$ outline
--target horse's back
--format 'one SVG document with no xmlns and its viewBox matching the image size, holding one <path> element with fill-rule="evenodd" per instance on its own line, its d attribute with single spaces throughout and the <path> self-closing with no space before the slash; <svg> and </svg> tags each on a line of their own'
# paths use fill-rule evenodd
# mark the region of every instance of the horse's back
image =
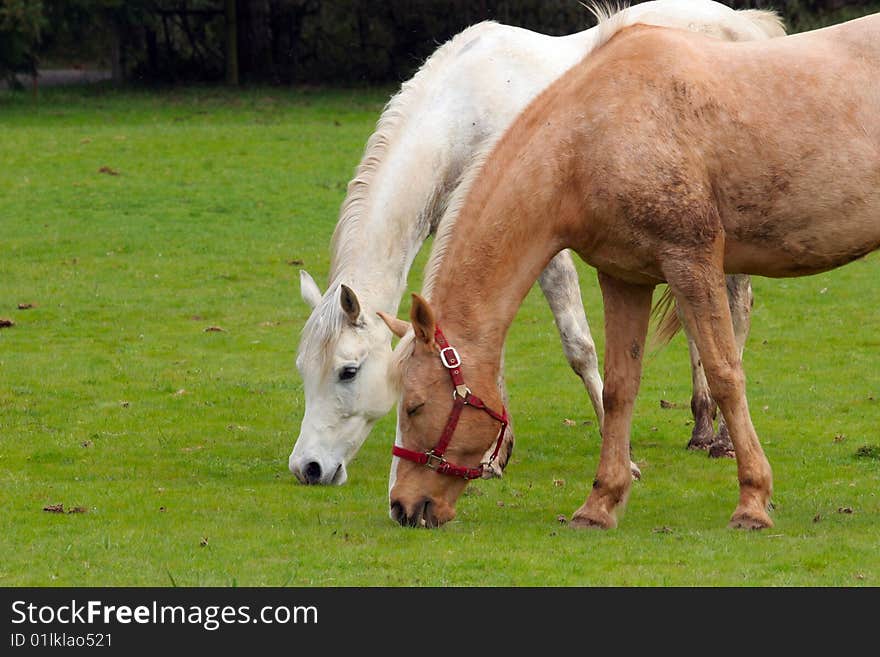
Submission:
<svg viewBox="0 0 880 657">
<path fill-rule="evenodd" d="M 577 62 L 585 53 L 589 35 L 587 31 L 566 37 L 553 37 L 518 27 L 492 22 L 483 22 L 468 28 L 454 37 L 425 64 L 425 86 L 431 103 L 445 111 L 460 113 L 463 108 L 473 108 L 483 121 L 505 125 L 536 95 L 547 85 Z"/>
<path fill-rule="evenodd" d="M 576 249 L 594 266 L 631 261 L 649 276 L 657 256 L 638 245 L 666 243 L 671 248 L 697 248 L 725 234 L 728 271 L 773 276 L 799 275 L 837 267 L 880 245 L 880 94 L 880 21 L 879 17 L 812 33 L 760 42 L 728 43 L 679 30 L 639 25 L 625 28 L 549 88 L 522 116 L 515 129 L 507 134 L 494 166 L 501 172 L 514 161 L 525 170 L 543 195 L 577 195 L 582 201 L 567 200 L 561 207 L 581 207 L 579 218 L 571 217 L 582 246 Z M 602 243 L 607 260 L 595 245 Z"/>
<path fill-rule="evenodd" d="M 880 14 L 822 30 L 763 42 L 726 43 L 675 30 L 638 26 L 619 32 L 600 52 L 606 61 L 593 63 L 605 73 L 603 105 L 619 108 L 606 117 L 606 124 L 615 123 L 603 134 L 601 148 L 614 150 L 612 170 L 622 198 L 630 200 L 623 211 L 660 234 L 665 229 L 671 239 L 714 237 L 715 230 L 673 230 L 678 224 L 686 228 L 700 213 L 699 228 L 711 228 L 715 214 L 726 236 L 728 271 L 776 276 L 802 275 L 837 267 L 879 247 L 880 240 L 880 114 Z M 597 91 L 586 78 L 581 99 Z M 589 77 L 601 79 L 593 70 Z"/>
<path fill-rule="evenodd" d="M 607 56 L 605 66 L 616 68 L 619 75 L 634 75 L 629 90 L 642 101 L 663 92 L 664 87 L 682 80 L 733 108 L 743 111 L 746 105 L 767 111 L 768 118 L 773 116 L 772 107 L 781 102 L 786 110 L 824 95 L 829 102 L 847 102 L 851 110 L 859 103 L 866 109 L 875 109 L 880 81 L 880 13 L 839 25 L 777 39 L 743 42 L 720 41 L 687 31 L 640 24 L 618 31 L 599 52 Z"/>
</svg>

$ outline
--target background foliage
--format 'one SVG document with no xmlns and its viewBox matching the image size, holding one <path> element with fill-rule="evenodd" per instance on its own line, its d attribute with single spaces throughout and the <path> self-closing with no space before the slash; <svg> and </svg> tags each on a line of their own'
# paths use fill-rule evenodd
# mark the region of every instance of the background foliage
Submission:
<svg viewBox="0 0 880 657">
<path fill-rule="evenodd" d="M 226 10 L 235 9 L 238 50 L 237 60 L 242 80 L 249 82 L 288 83 L 350 83 L 399 82 L 406 79 L 438 45 L 470 24 L 490 19 L 550 34 L 566 34 L 592 26 L 593 17 L 576 0 L 391 0 L 379 3 L 370 0 L 209 0 L 0 0 L 0 76 L 13 71 L 32 72 L 37 62 L 70 61 L 113 68 L 115 78 L 149 82 L 214 81 L 222 80 L 226 64 Z M 792 31 L 811 29 L 880 10 L 880 2 L 843 2 L 839 0 L 761 0 L 726 3 L 737 8 L 759 7 L 779 10 Z"/>
<path fill-rule="evenodd" d="M 25 0 L 0 0 L 0 78 L 7 78 L 17 72 L 33 73 L 36 69 L 36 48 L 40 41 L 42 31 L 45 21 L 42 4 L 39 0 L 32 2 Z"/>
</svg>

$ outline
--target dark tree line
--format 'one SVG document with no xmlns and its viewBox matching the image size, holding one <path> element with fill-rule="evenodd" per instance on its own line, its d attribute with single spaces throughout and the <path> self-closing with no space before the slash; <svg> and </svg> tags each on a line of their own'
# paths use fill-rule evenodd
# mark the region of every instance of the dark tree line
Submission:
<svg viewBox="0 0 880 657">
<path fill-rule="evenodd" d="M 438 45 L 470 24 L 491 19 L 551 34 L 566 34 L 592 26 L 592 16 L 575 0 L 31 0 L 0 0 L 0 77 L 15 72 L 32 72 L 39 66 L 59 59 L 97 61 L 111 68 L 117 81 L 174 82 L 178 81 L 291 83 L 390 82 L 405 80 Z M 772 8 L 780 11 L 792 31 L 811 29 L 880 10 L 880 1 L 855 3 L 838 0 L 736 0 L 726 3 L 737 8 Z"/>
</svg>

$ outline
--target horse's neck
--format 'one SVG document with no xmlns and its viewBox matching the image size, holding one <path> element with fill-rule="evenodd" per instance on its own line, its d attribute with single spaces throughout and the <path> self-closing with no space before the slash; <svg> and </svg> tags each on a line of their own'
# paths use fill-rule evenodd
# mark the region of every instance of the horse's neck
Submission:
<svg viewBox="0 0 880 657">
<path fill-rule="evenodd" d="M 437 170 L 431 167 L 429 154 L 417 146 L 407 152 L 405 145 L 395 145 L 388 158 L 380 164 L 369 183 L 361 206 L 357 229 L 341 237 L 335 245 L 334 265 L 330 280 L 344 283 L 356 290 L 362 301 L 368 300 L 375 309 L 392 313 L 396 312 L 412 263 L 432 228 L 432 201 L 442 183 Z"/>
<path fill-rule="evenodd" d="M 439 323 L 466 345 L 472 359 L 476 356 L 488 366 L 499 367 L 506 334 L 522 302 L 540 274 L 549 262 L 565 245 L 560 228 L 550 215 L 524 208 L 528 203 L 514 193 L 481 209 L 481 203 L 469 203 L 460 216 L 431 283 L 430 299 Z"/>
</svg>

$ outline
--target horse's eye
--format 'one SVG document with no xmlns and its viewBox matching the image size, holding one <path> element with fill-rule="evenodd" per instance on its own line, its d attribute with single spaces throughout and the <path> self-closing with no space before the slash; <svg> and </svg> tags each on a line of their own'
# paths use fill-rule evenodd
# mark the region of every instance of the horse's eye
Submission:
<svg viewBox="0 0 880 657">
<path fill-rule="evenodd" d="M 406 412 L 409 417 L 415 414 L 424 406 L 424 402 L 415 404 L 407 408 Z"/>
<path fill-rule="evenodd" d="M 341 369 L 339 373 L 338 377 L 340 381 L 348 381 L 354 379 L 358 372 L 358 368 L 353 366 L 346 366 Z"/>
</svg>

